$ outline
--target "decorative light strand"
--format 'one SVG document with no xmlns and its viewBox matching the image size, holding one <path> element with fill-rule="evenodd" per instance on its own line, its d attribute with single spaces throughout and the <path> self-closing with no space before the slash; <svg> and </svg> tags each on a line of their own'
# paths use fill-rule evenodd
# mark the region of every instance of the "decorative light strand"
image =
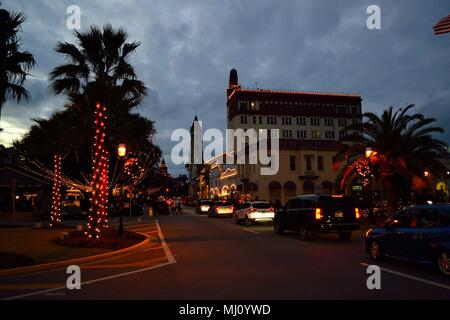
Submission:
<svg viewBox="0 0 450 320">
<path fill-rule="evenodd" d="M 60 177 L 61 173 L 61 156 L 57 155 L 54 155 L 54 164 L 53 187 L 52 199 L 51 218 L 51 222 L 50 226 L 52 227 L 60 225 L 61 219 L 60 221 L 61 206 L 60 208 L 61 203 L 60 192 L 61 181 Z"/>
</svg>

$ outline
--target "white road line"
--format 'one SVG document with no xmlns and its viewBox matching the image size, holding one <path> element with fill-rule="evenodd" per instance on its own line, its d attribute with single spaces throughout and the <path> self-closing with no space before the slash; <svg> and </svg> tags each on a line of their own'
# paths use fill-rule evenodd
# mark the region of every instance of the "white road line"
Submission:
<svg viewBox="0 0 450 320">
<path fill-rule="evenodd" d="M 162 267 L 168 265 L 172 264 L 172 262 L 167 262 L 165 263 L 145 268 L 132 271 L 114 275 L 87 281 L 81 283 L 82 286 L 112 279 L 130 275 Z M 4 298 L 0 300 L 12 300 L 24 298 L 44 294 L 61 290 L 67 290 L 67 286 L 63 286 L 61 287 L 55 288 L 34 292 L 20 295 Z"/>
<path fill-rule="evenodd" d="M 81 283 L 81 285 L 87 285 L 99 282 L 117 278 L 127 276 L 134 274 L 143 272 L 162 267 L 175 263 L 177 263 L 165 241 L 159 224 L 156 219 L 157 230 L 158 228 L 158 234 L 168 262 L 136 270 L 109 276 L 92 280 L 86 281 Z M 44 294 L 61 290 L 65 290 L 68 288 L 65 286 L 33 292 L 29 293 L 0 299 L 1 300 L 12 300 L 24 298 Z"/>
<path fill-rule="evenodd" d="M 259 232 L 249 229 L 245 228 L 242 228 L 242 230 L 252 233 L 257 234 L 259 234 Z"/>
<path fill-rule="evenodd" d="M 436 282 L 424 279 L 393 270 L 381 267 L 380 266 L 380 270 L 384 271 L 384 272 L 396 275 L 402 277 L 414 280 L 420 282 L 424 283 L 441 288 L 448 290 L 450 290 L 450 286 L 446 285 Z M 367 267 L 371 264 L 363 263 L 359 263 L 363 266 Z"/>
<path fill-rule="evenodd" d="M 172 263 L 176 263 L 176 261 L 171 252 L 169 248 L 166 243 L 160 227 L 158 220 L 155 220 L 158 232 L 159 237 L 163 248 L 166 256 L 169 262 Z"/>
</svg>

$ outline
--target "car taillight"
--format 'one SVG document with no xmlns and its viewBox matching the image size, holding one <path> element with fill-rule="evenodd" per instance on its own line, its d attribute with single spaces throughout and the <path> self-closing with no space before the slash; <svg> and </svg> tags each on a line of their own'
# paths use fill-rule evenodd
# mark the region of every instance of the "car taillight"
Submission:
<svg viewBox="0 0 450 320">
<path fill-rule="evenodd" d="M 234 211 L 234 206 L 231 206 L 231 210 Z"/>
<path fill-rule="evenodd" d="M 219 207 L 216 207 L 216 212 L 220 211 L 219 210 Z"/>
<path fill-rule="evenodd" d="M 315 212 L 315 216 L 316 220 L 318 220 L 322 219 L 323 215 L 322 217 L 322 212 L 320 208 L 316 208 Z"/>
<path fill-rule="evenodd" d="M 257 210 L 254 208 L 250 208 L 250 212 L 255 212 Z"/>
<path fill-rule="evenodd" d="M 355 208 L 355 215 L 356 219 L 359 219 L 360 217 L 360 212 L 359 208 Z"/>
<path fill-rule="evenodd" d="M 270 210 L 268 211 L 274 211 L 276 210 L 272 207 L 268 209 Z"/>
</svg>

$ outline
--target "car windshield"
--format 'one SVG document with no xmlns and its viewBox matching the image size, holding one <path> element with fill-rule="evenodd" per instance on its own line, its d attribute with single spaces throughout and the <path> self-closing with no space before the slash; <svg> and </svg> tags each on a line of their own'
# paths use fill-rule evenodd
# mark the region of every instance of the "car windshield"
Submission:
<svg viewBox="0 0 450 320">
<path fill-rule="evenodd" d="M 231 206 L 231 203 L 229 202 L 223 201 L 225 202 L 219 202 L 218 201 L 217 206 Z"/>
<path fill-rule="evenodd" d="M 272 207 L 270 204 L 271 203 L 253 203 L 252 206 L 257 209 L 268 209 Z"/>
<path fill-rule="evenodd" d="M 204 206 L 211 205 L 211 202 L 209 201 L 203 201 L 202 200 L 201 205 L 206 205 Z"/>
</svg>

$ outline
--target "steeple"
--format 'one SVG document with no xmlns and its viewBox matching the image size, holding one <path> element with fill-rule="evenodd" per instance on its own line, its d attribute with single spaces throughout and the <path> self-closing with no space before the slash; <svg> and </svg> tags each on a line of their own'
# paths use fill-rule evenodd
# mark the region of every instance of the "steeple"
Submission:
<svg viewBox="0 0 450 320">
<path fill-rule="evenodd" d="M 234 68 L 230 70 L 229 81 L 229 86 L 237 86 L 238 84 L 238 77 L 237 70 Z"/>
<path fill-rule="evenodd" d="M 160 165 L 160 173 L 163 175 L 167 175 L 168 171 L 166 163 L 164 158 L 163 158 Z"/>
</svg>

